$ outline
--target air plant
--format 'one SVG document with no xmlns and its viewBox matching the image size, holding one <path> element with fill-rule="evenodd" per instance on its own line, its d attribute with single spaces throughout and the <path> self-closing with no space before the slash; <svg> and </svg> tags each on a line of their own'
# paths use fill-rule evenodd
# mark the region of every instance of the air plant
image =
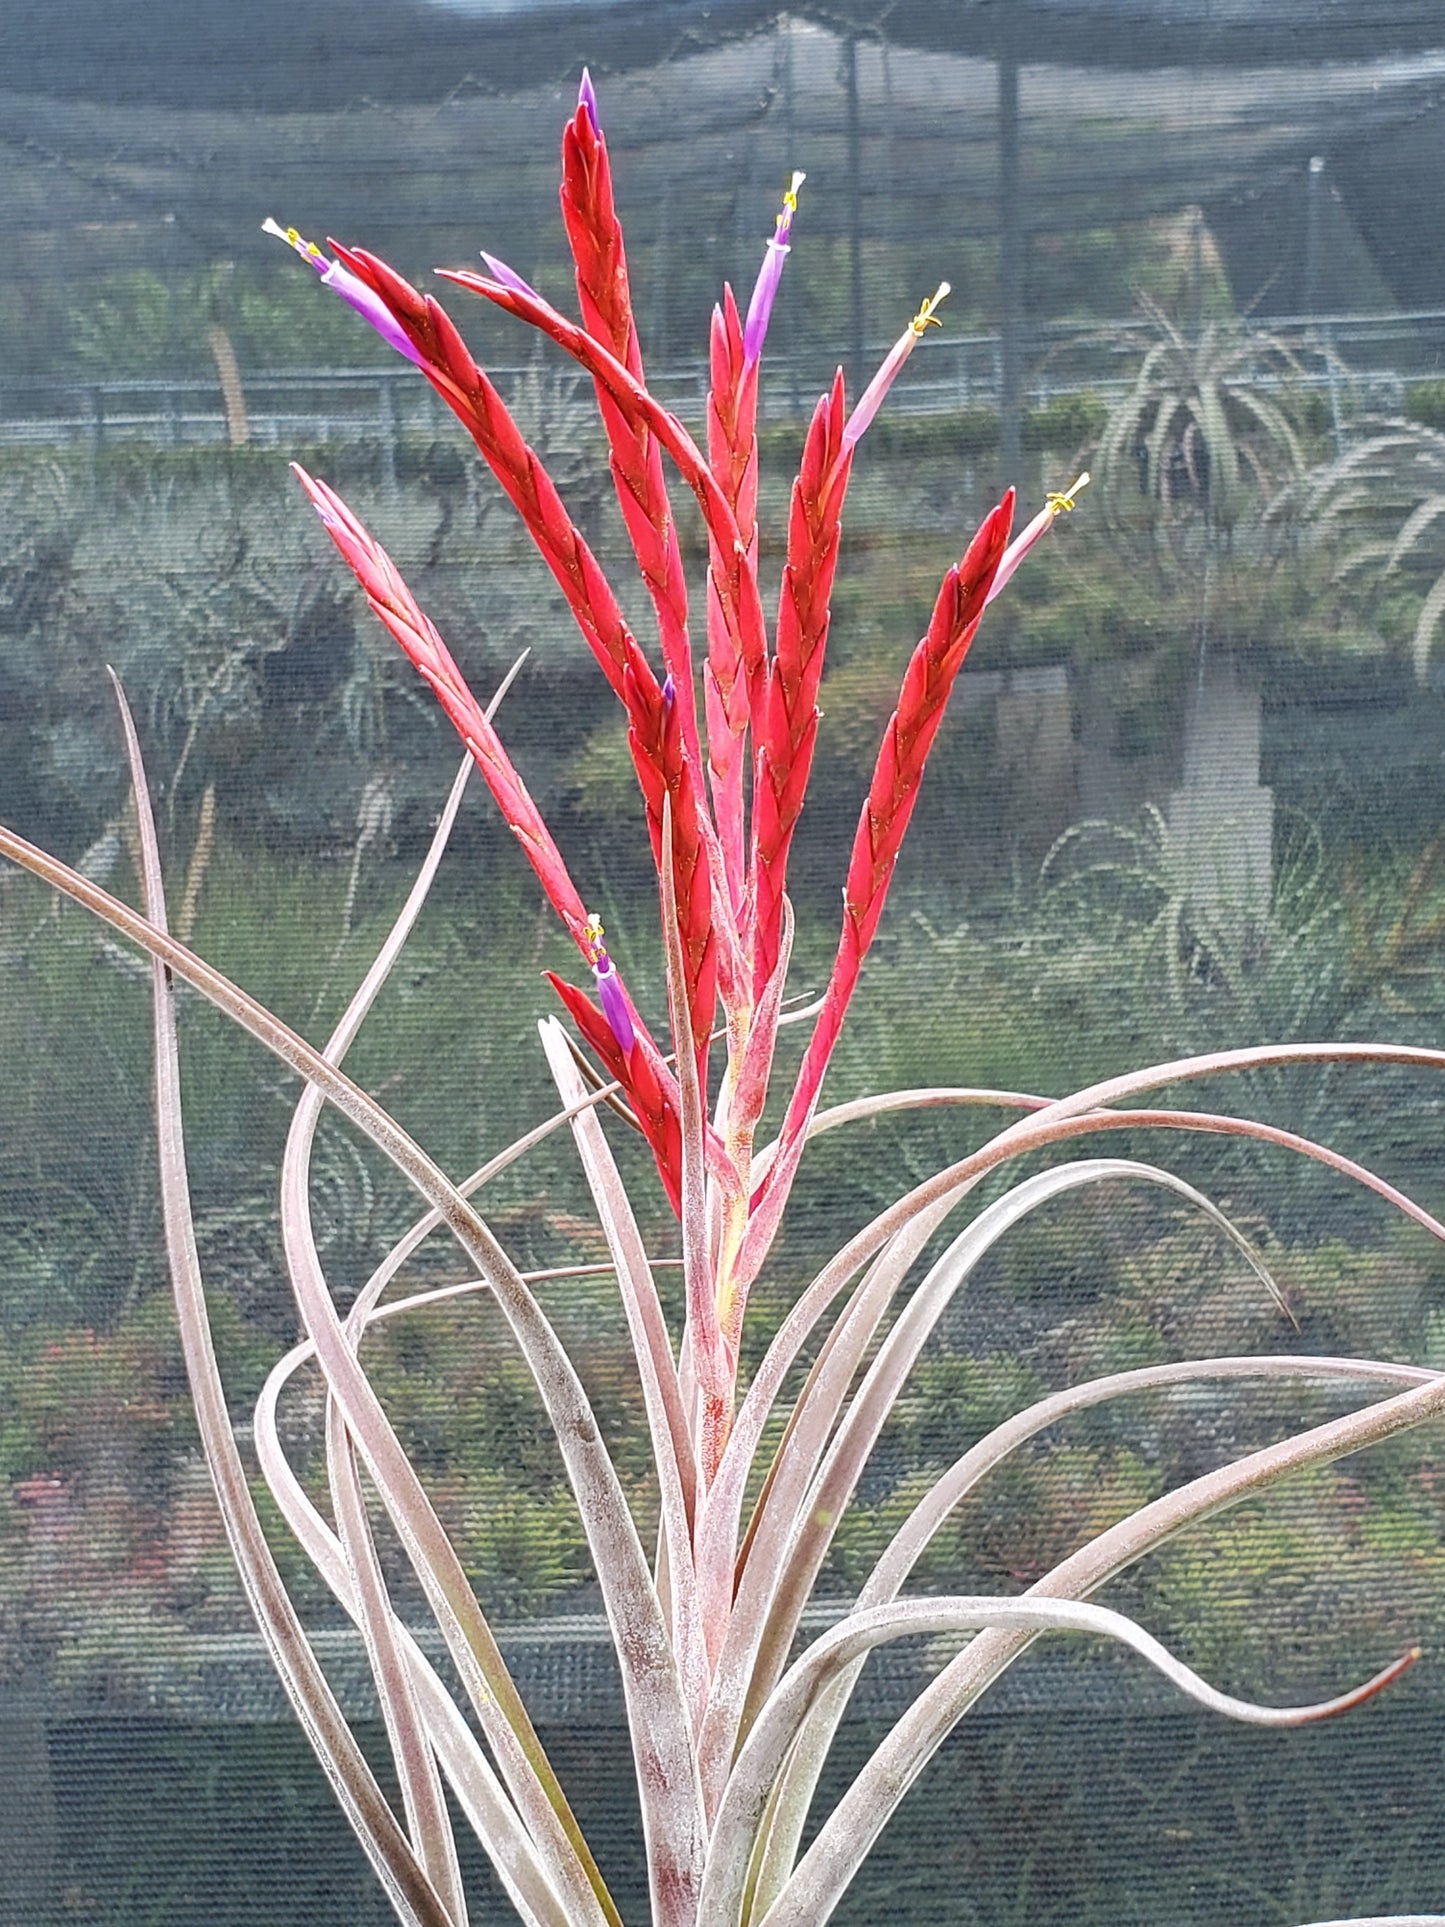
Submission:
<svg viewBox="0 0 1445 1927">
<path fill-rule="evenodd" d="M 1356 442 L 1333 461 L 1309 472 L 1281 495 L 1271 512 L 1296 519 L 1310 544 L 1330 559 L 1335 584 L 1362 587 L 1372 603 L 1401 591 L 1422 593 L 1411 636 L 1411 658 L 1418 681 L 1428 682 L 1445 606 L 1445 435 L 1425 425 L 1402 419 L 1384 419 L 1362 424 Z"/>
<path fill-rule="evenodd" d="M 458 1184 L 340 1066 L 421 908 L 463 793 L 465 763 L 422 871 L 382 950 L 324 1048 L 314 1048 L 169 934 L 157 844 L 135 731 L 121 702 L 139 809 L 144 915 L 6 829 L 0 850 L 151 955 L 160 1165 L 168 1246 L 196 1414 L 232 1547 L 276 1666 L 400 1919 L 419 1927 L 459 1927 L 467 1918 L 452 1813 L 477 1833 L 520 1917 L 535 1927 L 601 1927 L 620 1918 L 465 1572 L 369 1379 L 360 1351 L 369 1328 L 439 1298 L 486 1292 L 505 1316 L 557 1437 L 610 1625 L 627 1708 L 655 1927 L 794 1927 L 829 1915 L 903 1795 L 960 1717 L 1036 1637 L 1058 1631 L 1122 1641 L 1202 1704 L 1242 1720 L 1289 1726 L 1345 1711 L 1399 1675 L 1414 1653 L 1323 1704 L 1269 1708 L 1221 1694 L 1092 1592 L 1191 1521 L 1442 1411 L 1445 1378 L 1406 1365 L 1327 1357 L 1213 1357 L 1119 1373 L 1042 1398 L 972 1445 L 914 1507 L 840 1622 L 798 1653 L 802 1614 L 876 1440 L 935 1325 L 983 1256 L 1035 1207 L 1078 1188 L 1122 1180 L 1165 1189 L 1221 1226 L 1267 1284 L 1261 1259 L 1213 1205 L 1171 1170 L 1113 1155 L 1050 1163 L 978 1206 L 981 1181 L 1030 1153 L 1116 1129 L 1202 1131 L 1258 1138 L 1330 1165 L 1444 1240 L 1445 1225 L 1338 1151 L 1245 1118 L 1157 1106 L 1152 1092 L 1255 1066 L 1304 1062 L 1445 1069 L 1445 1052 L 1399 1045 L 1270 1044 L 1142 1068 L 1059 1099 L 976 1089 L 904 1091 L 824 1110 L 823 1079 L 874 935 L 947 701 L 989 602 L 1073 497 L 1054 495 L 1017 537 L 1006 495 L 947 572 L 884 734 L 851 850 L 835 957 L 795 1074 L 770 1111 L 792 933 L 786 871 L 812 762 L 843 508 L 859 439 L 942 298 L 927 301 L 851 411 L 840 374 L 815 407 L 792 492 L 776 618 L 768 625 L 760 580 L 756 420 L 759 360 L 798 205 L 795 175 L 744 320 L 729 290 L 713 315 L 705 448 L 647 390 L 596 97 L 587 81 L 563 137 L 562 205 L 582 319 L 572 320 L 499 261 L 445 278 L 548 336 L 594 383 L 623 521 L 657 620 L 659 654 L 644 649 L 547 473 L 441 305 L 364 251 L 335 247 L 331 261 L 288 234 L 338 292 L 410 360 L 468 431 L 528 530 L 623 710 L 658 876 L 668 1007 L 660 1022 L 633 999 L 591 906 L 505 748 L 491 707 L 483 706 L 381 546 L 323 480 L 299 479 L 369 601 L 449 715 L 578 954 L 575 970 L 551 978 L 573 1029 L 548 1016 L 539 1029 L 562 1109 Z M 276 1365 L 255 1413 L 256 1452 L 285 1520 L 365 1639 L 394 1757 L 399 1803 L 388 1801 L 331 1694 L 262 1534 L 214 1360 L 188 1202 L 174 1008 L 177 979 L 209 999 L 305 1080 L 283 1161 L 280 1222 L 305 1340 Z M 1262 1378 L 1355 1384 L 1376 1400 L 1194 1479 L 1094 1536 L 1019 1596 L 904 1597 L 911 1569 L 955 1506 L 1010 1453 L 1068 1415 L 1144 1390 Z M 471 1201 L 493 1175 L 557 1128 L 570 1130 L 605 1238 L 645 1405 L 661 1526 L 650 1558 L 575 1368 L 534 1291 Z M 819 1132 L 909 1106 L 1000 1105 L 1020 1115 L 850 1236 L 799 1295 L 745 1383 L 739 1342 L 750 1290 L 765 1272 L 807 1145 Z M 311 1224 L 312 1144 L 327 1102 L 400 1169 L 424 1207 L 343 1316 L 334 1304 Z M 866 1655 L 885 1641 L 973 1633 L 898 1721 L 803 1851 L 804 1828 L 824 1757 Z M 287 1461 L 276 1411 L 287 1381 L 313 1361 L 325 1381 L 329 1519 Z M 603 1123 L 614 1112 L 643 1138 L 680 1229 L 674 1251 L 648 1251 Z M 368 1490 L 393 1525 L 461 1683 L 455 1698 L 394 1603 L 375 1540 Z M 670 467 L 696 499 L 708 537 L 704 662 L 695 668 L 683 558 L 665 477 Z M 386 1297 L 411 1254 L 439 1226 L 452 1233 L 476 1276 L 454 1287 Z M 759 1452 L 790 1373 L 811 1348 L 811 1367 L 765 1469 Z M 668 1324 L 657 1257 L 682 1261 L 683 1312 Z M 905 1296 L 904 1283 L 961 1205 L 972 1215 Z"/>
<path fill-rule="evenodd" d="M 1149 340 L 1131 387 L 1111 409 L 1094 457 L 1106 518 L 1116 533 L 1133 538 L 1142 528 L 1156 557 L 1185 552 L 1201 528 L 1212 545 L 1227 545 L 1250 504 L 1260 508 L 1305 469 L 1305 452 L 1288 404 L 1289 393 L 1299 389 L 1304 370 L 1295 348 L 1283 338 L 1237 320 L 1207 320 L 1190 330 L 1177 325 L 1155 301 L 1140 297 Z"/>
</svg>

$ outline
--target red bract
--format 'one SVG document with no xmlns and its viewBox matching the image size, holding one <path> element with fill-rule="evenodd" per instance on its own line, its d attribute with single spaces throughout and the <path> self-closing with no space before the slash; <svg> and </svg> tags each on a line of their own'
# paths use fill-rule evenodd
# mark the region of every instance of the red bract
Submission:
<svg viewBox="0 0 1445 1927">
<path fill-rule="evenodd" d="M 976 633 L 1010 533 L 1013 499 L 1011 490 L 981 526 L 963 559 L 944 579 L 928 630 L 909 660 L 897 706 L 888 723 L 855 835 L 845 890 L 842 930 L 824 1001 L 792 1095 L 775 1162 L 757 1196 L 738 1270 L 744 1287 L 755 1276 L 773 1236 L 800 1157 L 808 1123 L 864 959 L 880 919 L 901 844 L 918 795 L 924 768 L 959 670 Z"/>
<path fill-rule="evenodd" d="M 703 674 L 711 778 L 718 833 L 733 916 L 740 919 L 746 894 L 744 763 L 749 714 L 749 686 L 743 674 L 743 659 L 727 623 L 716 586 L 716 567 L 709 578 L 707 608 L 708 659 Z M 757 364 L 746 359 L 741 325 L 731 288 L 725 288 L 722 304 L 714 310 L 711 333 L 707 442 L 709 462 L 736 519 L 739 540 L 750 560 L 756 556 L 757 443 L 756 438 Z"/>
<path fill-rule="evenodd" d="M 586 962 L 593 963 L 595 951 L 591 921 L 544 819 L 434 625 L 422 612 L 393 563 L 332 489 L 293 464 L 293 469 L 335 543 L 359 580 L 369 603 L 431 687 L 465 743 L 551 902 Z M 583 994 L 553 978 L 568 1007 L 627 1095 L 653 1152 L 670 1199 L 676 1206 L 680 1183 L 680 1155 L 675 1088 L 657 1047 L 635 1014 L 632 1049 L 622 1052 L 608 1022 Z"/>
<path fill-rule="evenodd" d="M 754 988 L 760 996 L 778 957 L 782 905 L 792 833 L 802 809 L 811 768 L 818 719 L 817 700 L 829 628 L 831 592 L 839 550 L 842 512 L 851 468 L 851 451 L 843 448 L 844 390 L 840 371 L 829 394 L 819 401 L 806 441 L 799 475 L 794 485 L 777 625 L 776 653 L 768 676 L 759 723 L 754 794 Z"/>
<path fill-rule="evenodd" d="M 648 424 L 635 422 L 612 398 L 604 382 L 597 381 L 598 404 L 608 437 L 617 498 L 641 574 L 657 615 L 663 661 L 675 681 L 682 704 L 682 727 L 695 763 L 699 758 L 688 628 L 688 596 L 680 549 L 667 495 L 660 448 Z M 639 382 L 643 378 L 642 360 L 632 308 L 622 231 L 614 206 L 610 166 L 594 108 L 584 98 L 564 132 L 561 206 L 575 265 L 575 279 L 584 325 Z"/>
<path fill-rule="evenodd" d="M 758 575 L 756 416 L 761 328 L 750 343 L 729 288 L 713 317 L 705 452 L 647 389 L 605 139 L 587 89 L 563 135 L 562 205 L 582 319 L 570 319 L 506 265 L 484 256 L 489 272 L 447 271 L 444 277 L 545 333 L 589 374 L 596 391 L 623 521 L 656 617 L 657 657 L 652 659 L 624 622 L 617 597 L 540 461 L 442 308 L 365 251 L 336 248 L 338 262 L 384 308 L 437 392 L 465 426 L 525 523 L 628 719 L 628 739 L 658 870 L 671 861 L 663 907 L 674 966 L 673 1049 L 689 1054 L 688 1098 L 606 963 L 606 1012 L 578 987 L 552 979 L 600 1066 L 622 1086 L 685 1228 L 694 1359 L 735 1358 L 745 1297 L 775 1235 L 829 1060 L 880 913 L 947 699 L 1006 553 L 1012 495 L 993 511 L 943 586 L 927 633 L 916 649 L 882 744 L 850 861 L 839 950 L 775 1150 L 760 1179 L 752 1160 L 773 1061 L 787 958 L 786 868 L 811 773 L 842 519 L 855 445 L 927 324 L 939 297 L 925 303 L 850 416 L 841 371 L 816 408 L 792 493 L 775 638 L 768 633 Z M 377 610 L 433 687 L 476 757 L 558 913 L 590 963 L 585 913 L 540 816 L 437 637 L 378 548 L 332 495 L 307 484 Z M 663 457 L 698 501 L 709 543 L 703 734 L 700 738 L 684 573 Z M 796 176 L 764 268 L 769 305 L 777 291 L 796 206 Z M 710 1460 L 724 1445 L 731 1406 L 721 1419 L 710 1367 Z M 720 1018 L 727 1061 L 710 1089 L 709 1045 Z"/>
</svg>

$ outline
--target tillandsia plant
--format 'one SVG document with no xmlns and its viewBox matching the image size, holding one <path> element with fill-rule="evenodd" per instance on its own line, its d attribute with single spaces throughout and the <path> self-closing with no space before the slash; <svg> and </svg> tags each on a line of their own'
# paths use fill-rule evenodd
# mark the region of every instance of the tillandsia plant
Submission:
<svg viewBox="0 0 1445 1927">
<path fill-rule="evenodd" d="M 498 260 L 446 279 L 547 335 L 594 381 L 623 521 L 657 619 L 658 654 L 640 643 L 551 481 L 444 309 L 367 252 L 286 238 L 426 379 L 470 434 L 527 528 L 623 709 L 657 869 L 668 1006 L 654 1029 L 624 983 L 601 926 L 503 744 L 444 642 L 381 547 L 324 481 L 299 478 L 371 605 L 442 702 L 577 951 L 577 970 L 551 979 L 574 1031 L 548 1016 L 540 1034 L 562 1109 L 461 1184 L 452 1181 L 340 1064 L 420 910 L 462 795 L 466 763 L 408 904 L 325 1048 L 315 1049 L 168 933 L 157 843 L 134 729 L 121 706 L 138 799 L 145 914 L 5 830 L 0 851 L 102 918 L 152 957 L 160 1164 L 169 1253 L 200 1431 L 237 1561 L 281 1677 L 400 1918 L 419 1927 L 461 1927 L 467 1916 L 453 1817 L 476 1831 L 521 1919 L 538 1927 L 598 1927 L 621 1920 L 459 1559 L 365 1371 L 366 1331 L 443 1296 L 490 1293 L 531 1370 L 572 1486 L 616 1649 L 634 1761 L 656 1927 L 800 1927 L 830 1914 L 904 1793 L 961 1717 L 1034 1638 L 1058 1630 L 1123 1641 L 1202 1704 L 1243 1720 L 1289 1726 L 1344 1711 L 1398 1675 L 1414 1653 L 1325 1703 L 1272 1709 L 1217 1692 L 1132 1621 L 1087 1596 L 1178 1530 L 1286 1477 L 1396 1433 L 1445 1409 L 1445 1377 L 1406 1365 L 1329 1356 L 1214 1357 L 1115 1373 L 1040 1399 L 974 1443 L 914 1506 L 841 1621 L 798 1653 L 803 1613 L 877 1438 L 947 1305 L 1002 1235 L 1046 1200 L 1112 1179 L 1163 1187 L 1222 1227 L 1269 1284 L 1251 1244 L 1193 1187 L 1163 1167 L 1105 1155 L 1048 1164 L 976 1208 L 981 1181 L 1027 1154 L 1122 1128 L 1246 1135 L 1324 1162 L 1444 1240 L 1445 1225 L 1337 1150 L 1238 1116 L 1153 1106 L 1150 1092 L 1243 1068 L 1304 1062 L 1445 1069 L 1445 1052 L 1394 1045 L 1269 1044 L 1143 1068 L 1061 1098 L 978 1089 L 907 1090 L 824 1110 L 820 1095 L 953 686 L 988 605 L 1073 496 L 1054 495 L 1017 536 L 1005 496 L 946 574 L 885 731 L 851 848 L 836 955 L 819 1003 L 787 1011 L 789 853 L 808 784 L 843 511 L 858 442 L 947 290 L 926 301 L 851 409 L 840 374 L 813 412 L 791 498 L 775 620 L 768 624 L 758 566 L 758 369 L 798 207 L 795 174 L 745 312 L 727 291 L 713 317 L 705 447 L 647 389 L 596 97 L 587 80 L 563 138 L 562 206 L 582 319 L 572 320 Z M 256 1452 L 285 1520 L 364 1637 L 394 1757 L 399 1802 L 388 1801 L 331 1694 L 260 1528 L 211 1347 L 188 1201 L 174 1010 L 176 979 L 202 993 L 305 1079 L 283 1160 L 280 1221 L 305 1340 L 277 1364 L 256 1411 Z M 1251 1378 L 1354 1383 L 1374 1401 L 1195 1478 L 1090 1538 L 1019 1596 L 902 1596 L 911 1571 L 954 1507 L 1011 1453 L 1061 1418 L 1144 1389 Z M 573 1363 L 537 1297 L 470 1200 L 494 1174 L 558 1127 L 571 1130 L 610 1255 L 645 1407 L 661 1527 L 650 1558 Z M 764 1273 L 808 1142 L 820 1132 L 907 1106 L 1002 1105 L 1016 1119 L 873 1219 L 824 1264 L 791 1307 L 744 1385 L 739 1341 L 750 1290 Z M 308 1198 L 313 1138 L 328 1102 L 402 1170 L 425 1209 L 341 1316 L 318 1257 Z M 821 1767 L 867 1653 L 896 1638 L 973 1633 L 888 1734 L 802 1850 Z M 642 1134 L 678 1224 L 684 1312 L 673 1327 L 603 1123 L 606 1111 Z M 277 1403 L 290 1377 L 312 1360 L 324 1378 L 330 1517 L 313 1504 L 283 1450 Z M 387 1514 L 443 1637 L 461 1689 L 447 1687 L 394 1602 L 373 1532 L 372 1500 Z M 707 535 L 706 660 L 695 666 L 682 551 L 667 490 L 670 469 L 697 501 Z M 383 1299 L 412 1252 L 444 1225 L 476 1274 L 469 1283 Z M 794 1015 L 812 1025 L 790 1088 L 767 1111 L 780 1027 Z M 973 1215 L 906 1294 L 915 1266 L 962 1205 Z M 812 1360 L 779 1436 L 768 1423 L 797 1363 Z"/>
<path fill-rule="evenodd" d="M 1418 681 L 1430 683 L 1441 625 L 1445 620 L 1445 568 L 1442 564 L 1441 531 L 1445 513 L 1445 434 L 1427 425 L 1401 418 L 1361 422 L 1353 445 L 1329 463 L 1298 478 L 1271 506 L 1271 515 L 1284 523 L 1292 519 L 1303 525 L 1308 541 L 1330 560 L 1334 583 L 1367 591 L 1361 599 L 1376 611 L 1393 596 L 1420 597 L 1410 639 L 1410 655 Z"/>
</svg>

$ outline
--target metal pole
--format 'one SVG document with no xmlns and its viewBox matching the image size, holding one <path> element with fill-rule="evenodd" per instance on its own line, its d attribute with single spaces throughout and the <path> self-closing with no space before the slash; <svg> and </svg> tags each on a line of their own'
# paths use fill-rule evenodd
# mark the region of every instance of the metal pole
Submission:
<svg viewBox="0 0 1445 1927">
<path fill-rule="evenodd" d="M 782 87 L 785 139 L 784 167 L 788 170 L 795 168 L 797 153 L 796 120 L 796 84 L 793 48 L 793 28 L 791 15 L 781 19 L 779 29 L 783 37 L 782 60 Z M 781 356 L 788 370 L 791 412 L 795 417 L 801 414 L 803 406 L 799 380 L 797 331 L 793 322 L 793 304 L 784 299 L 779 316 Z"/>
<path fill-rule="evenodd" d="M 1320 275 L 1322 244 L 1322 216 L 1324 157 L 1316 154 L 1309 160 L 1306 185 L 1306 214 L 1302 305 L 1305 316 L 1313 322 L 1320 305 Z"/>
<path fill-rule="evenodd" d="M 1333 446 L 1337 457 L 1343 452 L 1344 439 L 1338 363 L 1328 331 L 1317 326 L 1316 320 L 1321 304 L 1321 273 L 1323 250 L 1322 223 L 1323 216 L 1325 157 L 1316 154 L 1309 160 L 1306 182 L 1306 209 L 1302 301 L 1303 311 L 1308 324 L 1308 335 L 1323 355 L 1331 416 Z"/>
<path fill-rule="evenodd" d="M 169 443 L 173 446 L 179 445 L 181 438 L 178 402 L 176 392 L 176 358 L 178 294 L 177 284 L 178 270 L 178 234 L 176 213 L 169 211 L 164 215 L 166 275 L 166 333 L 163 375 L 166 384 L 164 401 Z"/>
<path fill-rule="evenodd" d="M 998 66 L 998 108 L 1000 235 L 1000 344 L 999 367 L 1000 449 L 1004 474 L 1012 481 L 1020 478 L 1022 463 L 1022 374 L 1025 285 L 1025 244 L 1022 207 L 1019 120 L 1019 65 L 1011 50 L 1000 55 Z"/>
<path fill-rule="evenodd" d="M 381 377 L 379 398 L 380 404 L 379 434 L 381 449 L 383 498 L 390 504 L 396 500 L 398 478 L 397 459 L 400 430 L 396 391 L 390 371 Z"/>
<path fill-rule="evenodd" d="M 1204 244 L 1205 224 L 1203 208 L 1196 207 L 1191 211 L 1190 228 L 1190 318 L 1191 342 L 1197 345 L 1202 338 L 1204 326 Z"/>
<path fill-rule="evenodd" d="M 851 311 L 850 371 L 855 391 L 860 391 L 866 379 L 862 242 L 861 126 L 858 91 L 856 37 L 850 36 L 844 44 L 848 173 L 847 178 L 850 226 Z"/>
</svg>

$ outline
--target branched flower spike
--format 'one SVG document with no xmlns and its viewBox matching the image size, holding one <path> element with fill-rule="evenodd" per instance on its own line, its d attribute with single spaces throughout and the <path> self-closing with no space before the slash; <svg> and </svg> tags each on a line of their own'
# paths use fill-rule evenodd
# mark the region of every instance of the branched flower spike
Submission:
<svg viewBox="0 0 1445 1927">
<path fill-rule="evenodd" d="M 792 176 L 743 322 L 728 290 L 715 316 L 706 454 L 647 389 L 596 91 L 587 76 L 563 134 L 562 211 L 575 265 L 580 326 L 494 256 L 484 277 L 457 270 L 446 277 L 543 331 L 588 371 L 596 388 L 624 522 L 657 616 L 660 661 L 651 660 L 622 618 L 617 598 L 540 462 L 443 310 L 366 252 L 337 247 L 335 271 L 354 281 L 469 431 L 526 523 L 627 717 L 629 742 L 657 865 L 670 864 L 667 892 L 681 978 L 673 1002 L 674 1050 L 690 1053 L 702 1110 L 689 1152 L 679 1087 L 622 987 L 600 929 L 547 855 L 537 871 L 592 971 L 598 1002 L 556 978 L 557 989 L 605 1072 L 621 1084 L 690 1238 L 689 1277 L 712 1282 L 697 1292 L 691 1341 L 699 1357 L 736 1359 L 746 1293 L 775 1235 L 833 1048 L 875 930 L 930 750 L 965 653 L 1000 574 L 1014 568 L 1073 494 L 1055 496 L 1010 550 L 1011 496 L 992 514 L 945 583 L 932 622 L 911 663 L 874 772 L 850 864 L 838 956 L 786 1113 L 780 1145 L 760 1185 L 753 1170 L 754 1139 L 766 1101 L 787 958 L 786 868 L 811 771 L 842 517 L 854 451 L 948 291 L 946 282 L 922 304 L 850 413 L 840 373 L 813 415 L 792 497 L 775 638 L 766 631 L 758 579 L 756 417 L 758 360 L 792 232 L 802 174 Z M 663 463 L 674 466 L 701 506 L 710 544 L 708 659 L 703 672 L 712 795 L 704 778 L 681 559 Z M 348 518 L 345 549 L 372 599 L 472 743 L 483 742 L 453 666 L 440 670 L 436 635 L 413 608 L 399 615 L 364 572 L 380 553 Z M 538 866 L 539 820 L 514 771 L 486 744 L 492 791 Z M 704 1481 L 725 1444 L 732 1406 L 713 1378 Z M 709 1045 L 720 1016 L 726 1057 L 715 1093 L 709 1089 Z M 688 1217 L 686 1169 L 707 1186 L 707 1204 Z M 344 511 L 329 497 L 332 534 Z"/>
</svg>

